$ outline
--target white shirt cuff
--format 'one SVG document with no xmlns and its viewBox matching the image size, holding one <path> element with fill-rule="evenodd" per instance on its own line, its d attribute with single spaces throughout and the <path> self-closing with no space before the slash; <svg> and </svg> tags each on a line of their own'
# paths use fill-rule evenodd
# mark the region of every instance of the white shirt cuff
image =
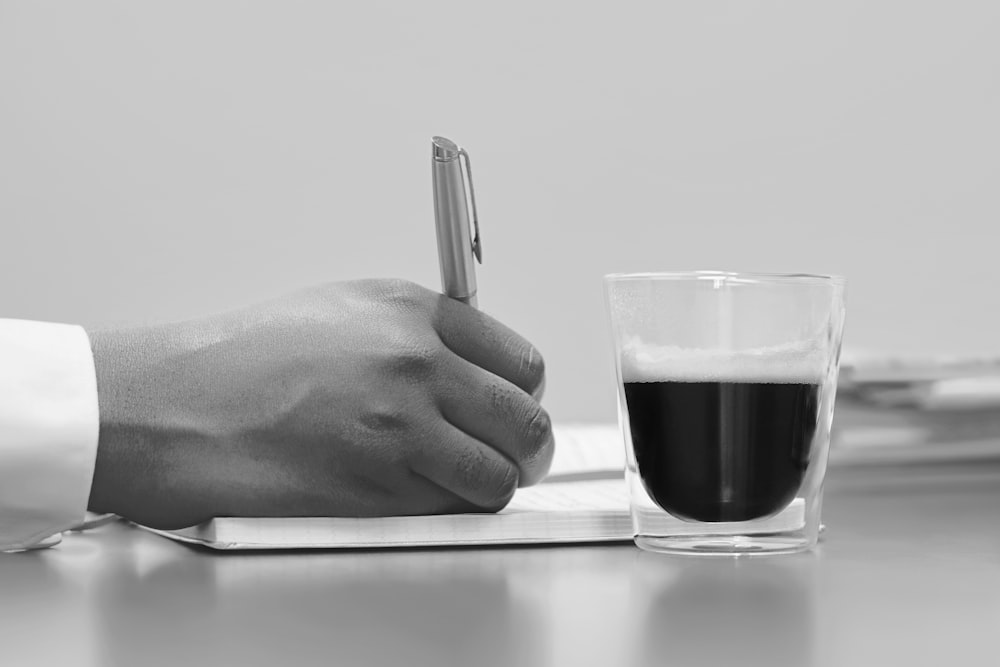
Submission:
<svg viewBox="0 0 1000 667">
<path fill-rule="evenodd" d="M 49 536 L 82 523 L 88 503 L 96 458 L 99 430 L 98 397 L 93 357 L 88 336 L 82 327 L 71 325 L 0 319 L 0 550 L 29 548 Z"/>
</svg>

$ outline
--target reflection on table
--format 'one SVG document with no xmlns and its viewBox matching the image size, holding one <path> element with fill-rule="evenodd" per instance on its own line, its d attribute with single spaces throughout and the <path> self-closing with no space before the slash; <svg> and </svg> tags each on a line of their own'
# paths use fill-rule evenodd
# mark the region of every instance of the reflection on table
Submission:
<svg viewBox="0 0 1000 667">
<path fill-rule="evenodd" d="M 992 639 L 1000 612 L 1000 470 L 980 468 L 957 471 L 951 476 L 902 472 L 832 477 L 824 516 L 829 529 L 817 553 L 757 559 L 704 559 L 653 555 L 628 545 L 484 549 L 220 554 L 183 546 L 120 523 L 69 536 L 56 548 L 0 558 L 0 616 L 6 664 L 143 665 L 211 664 L 478 665 L 764 665 L 945 664 L 994 656 Z"/>
</svg>

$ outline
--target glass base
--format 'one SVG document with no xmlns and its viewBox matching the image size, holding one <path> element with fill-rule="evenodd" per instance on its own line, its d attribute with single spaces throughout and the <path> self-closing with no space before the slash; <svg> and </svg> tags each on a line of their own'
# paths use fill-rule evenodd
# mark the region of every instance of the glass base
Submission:
<svg viewBox="0 0 1000 667">
<path fill-rule="evenodd" d="M 643 535 L 637 535 L 634 539 L 637 546 L 646 551 L 676 555 L 695 556 L 724 556 L 732 557 L 763 556 L 796 553 L 809 550 L 813 545 L 807 537 L 793 535 L 760 535 L 668 536 L 664 537 Z"/>
</svg>

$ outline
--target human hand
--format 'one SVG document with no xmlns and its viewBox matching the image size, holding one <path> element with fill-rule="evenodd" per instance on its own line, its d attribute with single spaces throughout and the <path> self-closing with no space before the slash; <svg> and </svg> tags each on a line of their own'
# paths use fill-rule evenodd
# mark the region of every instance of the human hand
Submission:
<svg viewBox="0 0 1000 667">
<path fill-rule="evenodd" d="M 554 449 L 549 417 L 537 400 L 544 381 L 543 358 L 527 341 L 482 312 L 403 280 L 371 280 L 330 284 L 233 312 L 196 321 L 131 330 L 90 332 L 98 380 L 101 428 L 90 510 L 115 513 L 151 527 L 177 528 L 219 516 L 377 516 L 499 510 L 508 502 L 517 487 L 537 483 L 547 472 Z"/>
</svg>

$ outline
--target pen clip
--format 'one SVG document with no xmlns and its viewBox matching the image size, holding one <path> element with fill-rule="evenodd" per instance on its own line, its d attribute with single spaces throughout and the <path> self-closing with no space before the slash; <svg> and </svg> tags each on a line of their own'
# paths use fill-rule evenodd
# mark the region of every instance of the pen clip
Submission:
<svg viewBox="0 0 1000 667">
<path fill-rule="evenodd" d="M 482 247 L 479 223 L 473 184 L 471 170 L 471 165 L 468 152 L 463 148 L 459 148 L 459 157 L 461 161 L 464 157 L 464 163 L 466 178 L 468 183 L 471 206 L 472 219 L 474 231 L 474 237 L 472 241 L 472 251 L 478 262 L 482 265 Z"/>
</svg>

